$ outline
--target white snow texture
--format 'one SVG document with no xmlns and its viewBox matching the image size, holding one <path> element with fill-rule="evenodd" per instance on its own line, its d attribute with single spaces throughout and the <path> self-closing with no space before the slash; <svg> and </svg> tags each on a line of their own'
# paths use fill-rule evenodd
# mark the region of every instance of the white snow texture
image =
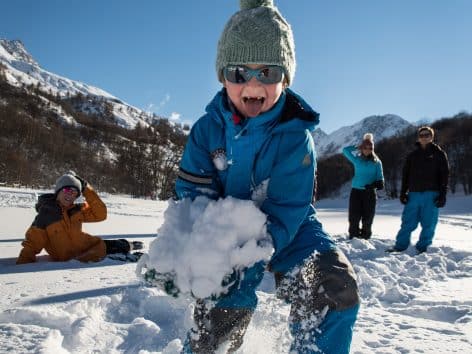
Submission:
<svg viewBox="0 0 472 354">
<path fill-rule="evenodd" d="M 46 254 L 42 253 L 35 264 L 14 265 L 25 233 L 36 213 L 34 207 L 36 195 L 45 191 L 0 187 L 0 292 L 0 353 L 44 353 L 48 354 L 77 353 L 179 353 L 191 322 L 193 305 L 191 297 L 173 298 L 156 288 L 146 287 L 136 275 L 136 265 L 108 259 L 98 263 L 48 262 Z M 448 196 L 448 203 L 441 211 L 435 239 L 427 253 L 416 256 L 413 247 L 400 254 L 385 254 L 385 249 L 390 246 L 400 225 L 401 205 L 397 200 L 379 200 L 371 240 L 347 240 L 347 199 L 323 200 L 317 204 L 318 217 L 351 261 L 357 273 L 362 302 L 350 352 L 358 354 L 397 353 L 472 353 L 472 249 L 471 236 L 472 216 L 470 196 Z M 263 235 L 264 218 L 249 204 L 229 199 L 225 205 L 200 200 L 194 207 L 184 204 L 167 207 L 169 203 L 137 199 L 126 196 L 100 194 L 108 208 L 108 219 L 99 223 L 84 224 L 84 231 L 109 239 L 121 237 L 143 241 L 152 258 L 160 251 L 158 245 L 172 249 L 156 236 L 157 230 L 165 237 L 175 237 L 179 243 L 179 235 L 166 228 L 180 224 L 178 229 L 188 240 L 200 237 L 210 243 L 205 245 L 192 241 L 202 254 L 198 260 L 203 268 L 212 262 L 227 267 L 238 262 L 208 259 L 209 249 L 216 246 L 224 248 L 234 245 Z M 275 298 L 273 276 L 268 272 L 257 292 L 259 303 L 238 354 L 257 354 L 288 353 L 291 340 L 287 326 L 289 306 Z M 184 279 L 179 285 L 191 288 L 190 279 Z M 185 251 L 189 257 L 197 257 L 196 253 L 190 249 Z M 417 242 L 418 230 L 413 234 L 412 242 Z M 215 236 L 209 242 L 205 234 Z"/>
</svg>

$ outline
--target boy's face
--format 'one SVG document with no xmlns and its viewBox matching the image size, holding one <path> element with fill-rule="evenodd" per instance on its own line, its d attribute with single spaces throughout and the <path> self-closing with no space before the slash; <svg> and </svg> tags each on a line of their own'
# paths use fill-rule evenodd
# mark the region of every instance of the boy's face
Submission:
<svg viewBox="0 0 472 354">
<path fill-rule="evenodd" d="M 280 97 L 285 85 L 283 81 L 273 84 L 265 84 L 252 77 L 249 82 L 241 83 L 233 83 L 225 79 L 223 84 L 227 91 L 229 98 L 241 114 L 242 114 L 246 117 L 255 117 L 262 113 L 271 109 L 276 103 Z M 265 65 L 248 64 L 244 66 L 253 69 L 263 68 Z"/>
</svg>

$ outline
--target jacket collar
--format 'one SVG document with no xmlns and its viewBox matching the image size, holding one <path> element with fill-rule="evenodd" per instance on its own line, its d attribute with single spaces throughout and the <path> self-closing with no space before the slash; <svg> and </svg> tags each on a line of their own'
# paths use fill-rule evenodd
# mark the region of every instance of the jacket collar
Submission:
<svg viewBox="0 0 472 354">
<path fill-rule="evenodd" d="M 254 118 L 250 118 L 247 123 L 248 128 L 255 128 L 263 126 L 268 126 L 275 132 L 282 131 L 303 130 L 307 129 L 313 131 L 319 122 L 319 114 L 312 109 L 301 97 L 289 89 L 285 89 L 276 105 L 269 111 L 262 114 Z M 206 112 L 210 114 L 217 123 L 223 126 L 234 125 L 233 114 L 238 112 L 233 111 L 228 102 L 228 98 L 225 87 L 218 92 L 210 103 L 206 106 Z"/>
<path fill-rule="evenodd" d="M 427 151 L 436 151 L 441 150 L 439 146 L 433 142 L 427 144 L 424 150 L 422 148 L 420 143 L 419 142 L 415 142 L 415 146 L 416 146 L 418 150 L 429 152 Z"/>
<path fill-rule="evenodd" d="M 38 199 L 37 203 L 35 204 L 35 208 L 38 213 L 40 209 L 44 207 L 48 209 L 52 209 L 59 208 L 57 209 L 67 210 L 67 211 L 74 208 L 78 206 L 79 205 L 75 203 L 70 206 L 66 208 L 62 207 L 57 200 L 57 194 L 55 193 L 47 193 L 39 196 Z"/>
</svg>

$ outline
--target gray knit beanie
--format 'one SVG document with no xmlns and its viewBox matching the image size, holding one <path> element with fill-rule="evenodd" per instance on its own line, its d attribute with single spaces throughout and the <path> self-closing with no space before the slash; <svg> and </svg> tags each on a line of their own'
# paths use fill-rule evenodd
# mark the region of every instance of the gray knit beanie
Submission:
<svg viewBox="0 0 472 354">
<path fill-rule="evenodd" d="M 80 180 L 75 177 L 75 173 L 73 171 L 69 171 L 63 175 L 56 180 L 54 192 L 57 193 L 63 188 L 66 187 L 72 187 L 76 188 L 80 196 L 80 192 L 82 187 Z"/>
<path fill-rule="evenodd" d="M 223 68 L 229 64 L 237 65 L 254 64 L 277 65 L 284 67 L 288 85 L 293 81 L 296 66 L 295 53 L 295 47 L 291 27 L 274 5 L 272 0 L 240 0 L 240 11 L 234 14 L 227 23 L 218 42 L 216 69 L 219 81 L 224 82 L 222 72 Z"/>
</svg>

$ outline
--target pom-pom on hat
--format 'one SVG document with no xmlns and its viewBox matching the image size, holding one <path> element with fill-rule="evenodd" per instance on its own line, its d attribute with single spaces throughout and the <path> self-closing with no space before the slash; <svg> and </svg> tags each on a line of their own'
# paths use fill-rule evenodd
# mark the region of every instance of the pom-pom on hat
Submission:
<svg viewBox="0 0 472 354">
<path fill-rule="evenodd" d="M 64 188 L 65 187 L 71 187 L 76 188 L 80 196 L 81 187 L 81 183 L 80 180 L 75 177 L 75 172 L 73 171 L 69 171 L 57 179 L 55 184 L 55 188 L 54 190 L 56 194 L 60 192 L 60 190 Z"/>
<path fill-rule="evenodd" d="M 284 67 L 286 82 L 290 85 L 294 78 L 296 65 L 295 54 L 295 47 L 291 27 L 274 5 L 273 0 L 240 0 L 240 10 L 229 19 L 220 37 L 217 50 L 216 69 L 219 81 L 224 82 L 222 71 L 229 64 L 238 65 L 255 64 L 276 65 Z"/>
<path fill-rule="evenodd" d="M 362 142 L 360 146 L 363 147 L 367 146 L 371 146 L 373 150 L 374 146 L 374 142 L 373 135 L 372 133 L 367 133 L 365 134 L 364 134 Z"/>
</svg>

